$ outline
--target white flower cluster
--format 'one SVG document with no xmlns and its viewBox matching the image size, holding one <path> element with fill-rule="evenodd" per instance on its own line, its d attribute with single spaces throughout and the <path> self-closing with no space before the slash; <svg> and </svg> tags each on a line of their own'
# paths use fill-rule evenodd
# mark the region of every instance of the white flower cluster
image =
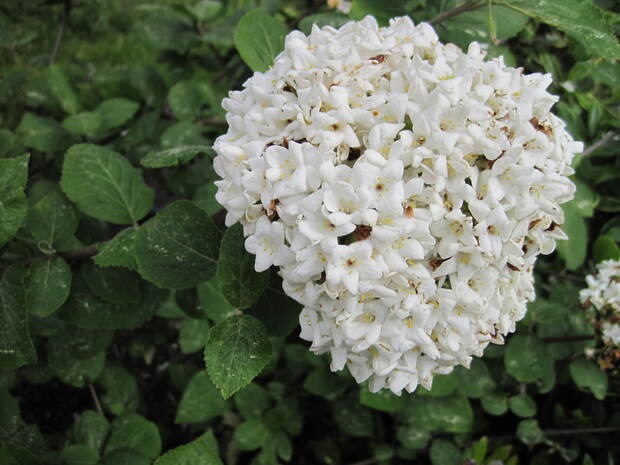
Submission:
<svg viewBox="0 0 620 465">
<path fill-rule="evenodd" d="M 597 266 L 597 275 L 587 275 L 586 280 L 588 287 L 580 291 L 580 298 L 581 302 L 586 308 L 591 322 L 600 333 L 604 344 L 620 348 L 620 261 L 612 260 L 607 260 L 602 262 Z"/>
<path fill-rule="evenodd" d="M 480 356 L 489 342 L 501 343 L 525 312 L 526 302 L 534 297 L 532 269 L 537 255 L 553 252 L 556 239 L 565 238 L 558 226 L 564 221 L 560 205 L 573 197 L 571 158 L 583 146 L 570 138 L 562 121 L 549 112 L 557 98 L 545 91 L 552 77 L 505 66 L 501 58 L 486 61 L 478 44 L 472 43 L 466 54 L 453 44 L 442 44 L 430 24 L 414 25 L 409 18 L 392 19 L 389 26 L 380 29 L 372 16 L 358 22 L 349 22 L 339 29 L 314 27 L 308 36 L 296 30 L 287 35 L 284 49 L 268 72 L 255 74 L 223 102 L 230 130 L 215 141 L 218 200 L 227 210 L 226 225 L 242 222 L 247 239 L 245 248 L 256 256 L 256 271 L 278 265 L 285 292 L 304 306 L 300 316 L 301 338 L 310 341 L 313 353 L 331 353 L 333 371 L 347 367 L 358 383 L 368 379 L 371 392 L 387 387 L 395 393 L 415 390 L 418 384 L 430 389 L 434 373 L 449 373 L 456 364 L 469 365 L 472 355 Z"/>
</svg>

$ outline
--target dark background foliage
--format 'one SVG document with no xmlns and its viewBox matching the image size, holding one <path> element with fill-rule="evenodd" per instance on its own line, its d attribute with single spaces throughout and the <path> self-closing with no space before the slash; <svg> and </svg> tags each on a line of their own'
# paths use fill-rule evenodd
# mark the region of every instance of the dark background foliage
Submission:
<svg viewBox="0 0 620 465">
<path fill-rule="evenodd" d="M 495 1 L 355 0 L 349 17 L 313 0 L 4 0 L 0 8 L 0 464 L 134 465 L 147 464 L 401 464 L 613 464 L 620 455 L 619 375 L 584 357 L 584 348 L 596 343 L 576 296 L 596 262 L 619 257 L 620 225 L 620 134 L 620 45 L 615 37 L 620 23 L 620 8 L 614 0 L 501 0 Z M 283 295 L 275 271 L 255 274 L 239 228 L 224 229 L 222 212 L 214 197 L 211 142 L 227 128 L 220 102 L 229 90 L 239 88 L 252 71 L 269 67 L 263 50 L 281 47 L 284 34 L 295 28 L 308 32 L 312 23 L 336 25 L 371 14 L 384 24 L 392 16 L 408 14 L 416 21 L 433 21 L 442 40 L 464 47 L 473 39 L 486 44 L 490 56 L 504 55 L 508 64 L 554 75 L 551 91 L 562 97 L 555 109 L 587 150 L 575 160 L 577 197 L 565 207 L 567 240 L 537 264 L 538 298 L 505 346 L 493 346 L 469 368 L 435 378 L 433 390 L 397 397 L 388 392 L 370 393 L 344 373 L 330 373 L 328 358 L 313 356 L 297 338 L 298 305 Z"/>
</svg>

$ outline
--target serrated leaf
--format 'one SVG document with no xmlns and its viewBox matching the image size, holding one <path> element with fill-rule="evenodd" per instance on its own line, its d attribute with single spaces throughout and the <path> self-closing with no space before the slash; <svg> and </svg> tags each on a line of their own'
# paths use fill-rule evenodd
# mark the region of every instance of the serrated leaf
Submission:
<svg viewBox="0 0 620 465">
<path fill-rule="evenodd" d="M 53 152 L 65 150 L 73 141 L 71 135 L 57 122 L 50 118 L 40 116 L 27 112 L 24 115 L 16 131 L 16 134 L 23 145 L 43 152 Z"/>
<path fill-rule="evenodd" d="M 63 258 L 59 257 L 55 257 L 46 259 L 34 261 L 31 265 L 25 281 L 26 291 L 26 300 L 29 313 L 41 317 L 46 317 L 52 314 L 62 306 L 70 294 L 72 277 L 71 270 Z"/>
<path fill-rule="evenodd" d="M 73 236 L 78 226 L 78 219 L 73 207 L 58 190 L 53 190 L 33 205 L 29 210 L 26 218 L 25 227 L 35 240 L 44 243 L 48 247 L 56 247 L 69 237 Z"/>
<path fill-rule="evenodd" d="M 132 449 L 146 457 L 152 459 L 160 455 L 162 446 L 160 434 L 156 424 L 136 414 L 130 414 L 128 418 L 120 418 L 120 424 L 114 424 L 108 441 L 105 448 L 105 453 L 108 454 L 115 450 L 125 448 Z"/>
<path fill-rule="evenodd" d="M 30 336 L 24 281 L 25 270 L 17 265 L 5 270 L 0 279 L 0 370 L 12 370 L 28 364 L 36 363 L 37 355 Z"/>
<path fill-rule="evenodd" d="M 258 419 L 249 419 L 238 425 L 234 433 L 234 439 L 235 443 L 239 449 L 245 451 L 256 450 L 268 441 L 270 436 L 270 433 L 266 426 Z"/>
<path fill-rule="evenodd" d="M 206 371 L 202 370 L 195 374 L 190 381 L 183 394 L 177 411 L 175 423 L 202 423 L 210 420 L 224 413 L 230 406 L 229 401 L 225 400 L 220 393 L 209 377 Z"/>
<path fill-rule="evenodd" d="M 245 251 L 243 229 L 240 224 L 236 224 L 225 232 L 221 243 L 217 268 L 217 277 L 220 290 L 232 306 L 242 309 L 249 307 L 259 299 L 263 293 L 269 280 L 269 270 L 257 274 L 254 269 L 255 257 Z"/>
<path fill-rule="evenodd" d="M 13 237 L 24 221 L 27 211 L 27 203 L 24 192 L 27 179 L 28 171 L 29 155 L 25 154 L 19 157 L 10 159 L 0 159 L 0 247 Z"/>
<path fill-rule="evenodd" d="M 200 305 L 204 313 L 208 318 L 216 323 L 220 323 L 230 316 L 234 315 L 237 309 L 229 304 L 229 303 L 221 293 L 217 284 L 217 280 L 215 278 L 211 280 L 197 285 L 197 289 Z"/>
<path fill-rule="evenodd" d="M 149 152 L 140 162 L 145 168 L 162 168 L 175 166 L 186 163 L 192 159 L 197 155 L 201 153 L 205 153 L 212 158 L 215 154 L 214 150 L 208 146 L 181 146 L 161 151 L 153 152 Z"/>
<path fill-rule="evenodd" d="M 120 232 L 109 241 L 98 247 L 99 252 L 93 259 L 98 266 L 107 267 L 124 267 L 134 271 L 138 271 L 137 263 L 133 252 L 137 235 L 137 229 L 133 228 L 127 228 Z"/>
<path fill-rule="evenodd" d="M 100 116 L 101 120 L 101 130 L 106 132 L 121 126 L 134 116 L 139 108 L 139 104 L 131 100 L 123 98 L 112 98 L 102 102 L 97 108 L 96 111 Z"/>
<path fill-rule="evenodd" d="M 215 326 L 211 331 L 205 350 L 205 360 L 209 376 L 225 398 L 229 397 L 247 384 L 263 370 L 271 356 L 271 347 L 266 330 L 260 321 L 248 315 L 232 317 Z"/>
<path fill-rule="evenodd" d="M 284 47 L 284 38 L 287 32 L 284 26 L 277 20 L 261 8 L 256 8 L 245 14 L 238 23 L 234 31 L 234 43 L 240 55 L 247 65 L 254 71 L 259 71 L 264 72 L 272 66 L 274 59 L 277 55 Z"/>
<path fill-rule="evenodd" d="M 135 273 L 123 268 L 105 268 L 87 263 L 81 266 L 81 274 L 84 281 L 92 293 L 97 297 L 113 304 L 124 305 L 137 304 L 141 301 L 140 282 L 139 278 Z"/>
<path fill-rule="evenodd" d="M 140 399 L 140 394 L 138 386 L 134 376 L 129 373 L 123 366 L 116 364 L 107 364 L 102 374 L 97 382 L 102 386 L 105 392 L 101 397 L 101 402 L 105 409 L 114 415 L 119 415 L 123 413 L 135 411 L 138 407 Z"/>
<path fill-rule="evenodd" d="M 54 64 L 49 67 L 47 71 L 47 81 L 50 91 L 56 98 L 65 112 L 72 114 L 74 114 L 80 111 L 80 102 L 78 96 L 66 75 L 59 65 Z"/>
<path fill-rule="evenodd" d="M 135 168 L 123 157 L 110 149 L 90 144 L 76 144 L 65 155 L 61 185 L 68 197 L 85 213 L 96 218 L 116 224 L 135 224 L 149 212 L 153 204 L 154 192 L 143 181 L 141 170 Z"/>
<path fill-rule="evenodd" d="M 86 410 L 80 414 L 79 418 L 72 427 L 72 437 L 74 442 L 87 445 L 96 450 L 100 451 L 107 437 L 110 427 L 108 420 L 101 413 L 91 410 Z"/>
<path fill-rule="evenodd" d="M 211 430 L 199 438 L 187 444 L 178 447 L 168 452 L 156 460 L 154 465 L 223 465 L 217 454 L 217 443 L 214 443 L 215 439 Z"/>
<path fill-rule="evenodd" d="M 589 389 L 598 400 L 603 400 L 607 394 L 608 386 L 608 379 L 606 374 L 594 362 L 581 358 L 571 361 L 569 368 L 571 376 L 576 385 L 580 387 Z"/>
<path fill-rule="evenodd" d="M 220 232 L 207 214 L 192 202 L 181 200 L 171 204 L 159 212 L 155 217 L 141 227 L 136 240 L 135 257 L 142 277 L 161 287 L 173 289 L 186 289 L 194 286 L 198 283 L 209 279 L 215 272 L 220 240 Z"/>
<path fill-rule="evenodd" d="M 266 390 L 256 383 L 250 383 L 245 387 L 238 391 L 234 396 L 234 400 L 236 408 L 244 419 L 261 418 L 262 414 L 271 406 L 272 402 L 270 395 Z"/>
<path fill-rule="evenodd" d="M 589 54 L 607 59 L 620 59 L 620 45 L 604 12 L 596 6 L 589 0 L 563 0 L 559 2 L 551 0 L 498 0 L 493 3 L 501 4 L 555 27 L 564 32 L 581 45 Z"/>
</svg>

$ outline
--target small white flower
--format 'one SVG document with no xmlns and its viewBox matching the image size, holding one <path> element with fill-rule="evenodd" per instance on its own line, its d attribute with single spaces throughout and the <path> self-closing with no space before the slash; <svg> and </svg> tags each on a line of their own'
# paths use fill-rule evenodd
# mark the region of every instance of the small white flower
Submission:
<svg viewBox="0 0 620 465">
<path fill-rule="evenodd" d="M 245 242 L 245 246 L 248 251 L 256 255 L 255 268 L 257 272 L 261 272 L 267 269 L 272 265 L 282 265 L 289 261 L 291 253 L 288 248 L 284 243 L 284 226 L 279 222 L 271 222 L 265 215 L 257 221 L 255 233 L 247 238 Z"/>
</svg>

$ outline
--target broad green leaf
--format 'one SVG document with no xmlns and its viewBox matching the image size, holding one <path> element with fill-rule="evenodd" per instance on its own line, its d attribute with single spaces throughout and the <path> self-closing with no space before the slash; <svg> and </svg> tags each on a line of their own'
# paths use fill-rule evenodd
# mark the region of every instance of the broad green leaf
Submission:
<svg viewBox="0 0 620 465">
<path fill-rule="evenodd" d="M 44 152 L 53 152 L 65 150 L 73 141 L 72 136 L 56 121 L 50 118 L 40 116 L 27 112 L 23 117 L 20 124 L 16 130 L 16 134 L 19 140 L 24 146 Z"/>
<path fill-rule="evenodd" d="M 454 371 L 447 375 L 435 376 L 432 381 L 432 387 L 430 391 L 421 386 L 419 388 L 416 392 L 416 395 L 440 397 L 448 395 L 455 391 L 459 383 L 458 373 Z"/>
<path fill-rule="evenodd" d="M 575 210 L 569 203 L 563 206 L 565 214 L 565 222 L 562 226 L 562 230 L 568 235 L 569 239 L 562 241 L 558 241 L 557 248 L 559 254 L 565 262 L 566 266 L 569 270 L 577 270 L 585 260 L 587 252 L 588 229 L 585 221 Z"/>
<path fill-rule="evenodd" d="M 589 54 L 607 59 L 620 59 L 620 46 L 608 19 L 603 11 L 593 4 L 592 0 L 564 0 L 560 2 L 551 0 L 497 0 L 493 3 L 501 4 L 555 27 L 564 32 L 582 46 Z"/>
<path fill-rule="evenodd" d="M 79 418 L 72 427 L 72 437 L 74 442 L 87 445 L 96 450 L 100 451 L 107 437 L 110 427 L 108 420 L 101 414 L 93 410 L 86 410 L 80 414 Z"/>
<path fill-rule="evenodd" d="M 97 465 L 100 457 L 98 451 L 85 444 L 71 444 L 64 448 L 58 457 L 63 465 Z"/>
<path fill-rule="evenodd" d="M 133 252 L 137 235 L 137 229 L 133 228 L 127 228 L 120 232 L 109 241 L 98 247 L 99 252 L 93 259 L 96 265 L 104 267 L 124 267 L 134 271 L 138 270 L 136 261 Z"/>
<path fill-rule="evenodd" d="M 208 83 L 196 80 L 189 80 L 177 83 L 171 88 L 168 96 L 168 100 L 172 113 L 178 120 L 193 121 L 200 117 L 204 110 L 204 106 L 208 103 L 208 94 L 209 92 Z"/>
<path fill-rule="evenodd" d="M 272 402 L 270 395 L 266 390 L 256 383 L 250 383 L 245 387 L 238 391 L 234 396 L 235 406 L 244 419 L 258 419 L 262 417 L 263 412 L 271 406 Z"/>
<path fill-rule="evenodd" d="M 181 322 L 179 343 L 182 353 L 194 353 L 204 348 L 207 340 L 210 328 L 209 320 L 203 319 L 186 318 Z"/>
<path fill-rule="evenodd" d="M 97 108 L 96 111 L 100 116 L 102 125 L 101 130 L 106 132 L 121 126 L 131 119 L 138 110 L 139 108 L 139 104 L 131 100 L 123 98 L 112 98 L 102 102 Z"/>
<path fill-rule="evenodd" d="M 372 437 L 373 433 L 373 421 L 371 409 L 366 408 L 355 399 L 342 399 L 333 403 L 333 413 L 337 426 L 344 432 L 355 437 Z"/>
<path fill-rule="evenodd" d="M 240 450 L 247 451 L 258 449 L 260 447 L 268 441 L 270 437 L 270 433 L 266 426 L 258 419 L 251 419 L 243 422 L 236 427 L 234 434 L 234 440 L 236 445 Z"/>
<path fill-rule="evenodd" d="M 487 394 L 481 398 L 481 403 L 484 410 L 488 413 L 496 416 L 503 415 L 508 409 L 508 400 L 506 394 L 502 393 L 495 393 L 491 394 Z"/>
<path fill-rule="evenodd" d="M 240 55 L 247 65 L 254 71 L 259 71 L 264 72 L 272 66 L 274 59 L 277 55 L 284 47 L 284 38 L 287 32 L 284 26 L 277 20 L 261 8 L 256 8 L 245 14 L 238 23 L 234 31 L 234 43 Z"/>
<path fill-rule="evenodd" d="M 426 429 L 415 424 L 398 428 L 396 436 L 399 442 L 406 448 L 414 450 L 422 449 L 426 448 L 432 434 Z"/>
<path fill-rule="evenodd" d="M 26 291 L 26 302 L 29 313 L 35 315 L 42 317 L 47 317 L 59 309 L 69 296 L 71 288 L 72 275 L 69 267 L 63 258 L 57 256 L 52 258 L 37 260 L 32 263 L 30 267 L 25 281 Z"/>
<path fill-rule="evenodd" d="M 576 385 L 580 387 L 589 389 L 598 400 L 603 400 L 607 394 L 608 386 L 608 379 L 606 374 L 592 361 L 583 358 L 579 358 L 572 361 L 569 367 L 571 376 Z"/>
<path fill-rule="evenodd" d="M 560 303 L 546 300 L 539 297 L 535 301 L 528 304 L 528 311 L 533 321 L 542 324 L 551 324 L 566 317 L 567 310 L 566 306 Z"/>
<path fill-rule="evenodd" d="M 232 306 L 243 309 L 249 307 L 261 297 L 269 280 L 269 270 L 259 273 L 254 272 L 255 256 L 245 251 L 243 229 L 239 223 L 225 231 L 221 244 L 217 269 L 217 276 L 220 290 Z"/>
<path fill-rule="evenodd" d="M 469 369 L 462 367 L 456 368 L 459 390 L 464 396 L 472 398 L 479 398 L 491 392 L 495 388 L 495 383 L 489 372 L 485 362 L 481 359 L 477 358 L 472 361 Z M 436 376 L 433 382 L 434 384 L 437 378 L 441 378 L 443 376 Z"/>
<path fill-rule="evenodd" d="M 509 404 L 510 410 L 516 415 L 520 417 L 530 417 L 535 415 L 537 409 L 536 404 L 530 396 L 526 394 L 520 394 L 509 398 Z"/>
<path fill-rule="evenodd" d="M 533 382 L 542 378 L 546 370 L 552 369 L 553 361 L 548 353 L 547 347 L 542 341 L 531 335 L 524 335 L 518 334 L 511 337 L 506 348 L 504 363 L 507 372 L 521 382 Z"/>
<path fill-rule="evenodd" d="M 196 191 L 193 198 L 193 201 L 208 214 L 211 215 L 215 214 L 223 208 L 217 201 L 215 198 L 218 189 L 215 184 L 211 182 L 200 187 Z"/>
<path fill-rule="evenodd" d="M 572 207 L 574 207 L 575 212 L 585 218 L 591 218 L 594 214 L 595 208 L 599 200 L 599 196 L 586 184 L 576 179 L 572 179 L 576 186 L 575 198 L 570 203 Z"/>
<path fill-rule="evenodd" d="M 175 166 L 186 163 L 192 159 L 197 155 L 201 153 L 205 153 L 212 158 L 215 154 L 214 150 L 208 146 L 181 146 L 161 151 L 153 152 L 149 152 L 140 162 L 145 168 L 162 168 Z"/>
<path fill-rule="evenodd" d="M 37 355 L 30 336 L 28 311 L 26 304 L 26 294 L 24 284 L 25 269 L 16 265 L 5 270 L 0 278 L 0 370 L 13 370 L 25 365 L 36 363 Z"/>
<path fill-rule="evenodd" d="M 271 347 L 266 330 L 260 321 L 248 315 L 232 317 L 217 325 L 212 329 L 205 350 L 205 361 L 209 375 L 224 397 L 227 398 L 249 383 L 256 376 L 260 373 L 271 357 Z"/>
<path fill-rule="evenodd" d="M 13 147 L 15 143 L 15 135 L 10 131 L 6 129 L 0 129 L 0 157 L 3 157 L 10 152 Z"/>
<path fill-rule="evenodd" d="M 26 154 L 19 157 L 10 159 L 0 159 L 0 247 L 13 237 L 24 221 L 27 211 L 27 203 L 24 192 L 28 174 L 28 169 L 29 155 Z"/>
<path fill-rule="evenodd" d="M 387 25 L 390 18 L 406 15 L 408 12 L 405 8 L 405 3 L 401 0 L 353 0 L 352 7 L 350 13 L 351 18 L 357 20 L 361 20 L 367 15 L 371 15 L 376 18 L 380 25 Z"/>
<path fill-rule="evenodd" d="M 156 424 L 136 414 L 129 414 L 128 418 L 121 417 L 113 424 L 110 436 L 105 448 L 105 453 L 108 454 L 117 449 L 127 448 L 132 449 L 148 458 L 153 459 L 160 455 L 162 446 L 160 434 Z"/>
<path fill-rule="evenodd" d="M 47 69 L 47 80 L 50 91 L 56 98 L 65 112 L 72 114 L 74 114 L 80 111 L 80 102 L 78 96 L 66 75 L 59 65 L 54 64 Z"/>
<path fill-rule="evenodd" d="M 414 396 L 405 408 L 405 413 L 410 422 L 427 430 L 457 433 L 463 433 L 471 431 L 473 426 L 473 414 L 472 409 L 467 399 L 460 396 L 453 395 L 444 397 L 420 397 Z"/>
<path fill-rule="evenodd" d="M 84 359 L 72 358 L 56 358 L 52 355 L 49 356 L 49 364 L 55 375 L 64 383 L 79 388 L 81 388 L 96 380 L 101 373 L 104 367 L 106 357 L 104 351 Z"/>
<path fill-rule="evenodd" d="M 203 134 L 205 131 L 203 127 L 191 122 L 181 121 L 167 128 L 161 136 L 160 141 L 162 148 L 167 149 L 173 149 L 180 146 L 209 146 L 210 142 Z"/>
<path fill-rule="evenodd" d="M 535 419 L 527 419 L 520 422 L 517 428 L 516 435 L 518 439 L 522 441 L 525 445 L 531 446 L 538 443 L 543 442 L 545 436 L 538 423 Z"/>
<path fill-rule="evenodd" d="M 87 263 L 82 265 L 81 270 L 82 277 L 87 286 L 96 297 L 113 304 L 124 305 L 137 304 L 141 301 L 140 282 L 139 278 L 135 273 L 123 268 L 105 268 Z"/>
<path fill-rule="evenodd" d="M 434 465 L 461 465 L 463 461 L 461 455 L 459 448 L 450 441 L 442 439 L 436 439 L 432 442 L 429 453 L 430 452 L 431 463 Z"/>
<path fill-rule="evenodd" d="M 25 224 L 25 228 L 32 236 L 36 240 L 43 244 L 48 248 L 56 247 L 66 241 L 67 237 L 73 236 L 78 226 L 78 219 L 73 206 L 69 203 L 61 192 L 53 190 L 29 208 Z"/>
<path fill-rule="evenodd" d="M 326 368 L 317 368 L 307 376 L 303 384 L 304 389 L 313 395 L 320 396 L 333 401 L 342 394 L 349 384 L 348 380 L 346 380 L 333 373 Z"/>
<path fill-rule="evenodd" d="M 174 50 L 182 53 L 199 44 L 200 40 L 196 32 L 190 16 L 169 8 L 163 8 L 158 11 L 148 15 L 137 24 L 137 29 L 147 44 L 157 49 L 166 50 Z"/>
<path fill-rule="evenodd" d="M 192 287 L 198 283 L 209 279 L 215 272 L 220 240 L 220 232 L 207 214 L 191 202 L 183 200 L 173 203 L 162 210 L 152 219 L 141 227 L 136 239 L 135 256 L 142 277 L 161 287 L 173 289 L 184 289 Z"/>
<path fill-rule="evenodd" d="M 123 157 L 110 149 L 90 144 L 76 144 L 65 155 L 61 185 L 68 197 L 85 213 L 96 218 L 116 224 L 135 224 L 151 210 L 154 196 L 153 190 L 144 184 L 141 171 L 135 168 Z"/>
<path fill-rule="evenodd" d="M 360 403 L 375 410 L 386 412 L 395 412 L 403 409 L 407 402 L 405 397 L 401 396 L 397 396 L 390 391 L 386 389 L 381 390 L 375 393 L 370 392 L 367 387 L 360 388 Z"/>
<path fill-rule="evenodd" d="M 224 399 L 209 377 L 206 371 L 202 370 L 195 374 L 186 388 L 181 399 L 177 412 L 175 422 L 178 423 L 201 423 L 206 422 L 220 415 L 230 408 L 230 402 Z"/>
<path fill-rule="evenodd" d="M 152 465 L 152 460 L 135 450 L 127 447 L 123 447 L 114 450 L 106 455 L 102 460 L 101 465 Z"/>
<path fill-rule="evenodd" d="M 140 398 L 140 394 L 137 383 L 134 376 L 127 371 L 123 366 L 114 364 L 107 363 L 101 376 L 97 381 L 103 388 L 105 392 L 101 397 L 101 401 L 104 408 L 114 415 L 135 411 L 138 407 Z"/>
<path fill-rule="evenodd" d="M 246 313 L 255 317 L 263 323 L 271 336 L 286 337 L 298 327 L 299 323 L 299 315 L 302 309 L 300 304 L 277 289 L 281 287 L 281 283 L 275 284 L 273 280 L 271 286 L 261 296 L 259 300 L 251 308 L 246 310 Z"/>
<path fill-rule="evenodd" d="M 69 116 L 65 118 L 62 124 L 62 127 L 71 134 L 77 136 L 85 136 L 91 139 L 98 139 L 103 132 L 102 128 L 103 124 L 101 115 L 95 111 L 91 112 L 82 112 L 78 114 Z"/>
<path fill-rule="evenodd" d="M 217 454 L 217 443 L 213 444 L 208 433 L 187 444 L 175 448 L 169 451 L 155 461 L 154 465 L 223 465 Z"/>
<path fill-rule="evenodd" d="M 219 323 L 223 321 L 236 313 L 237 309 L 229 304 L 225 298 L 221 293 L 217 284 L 217 280 L 215 279 L 201 283 L 197 286 L 197 290 L 201 308 L 206 316 L 215 323 Z"/>
<path fill-rule="evenodd" d="M 614 240 L 608 236 L 604 235 L 598 237 L 595 241 L 592 248 L 592 257 L 595 263 L 598 263 L 605 260 L 620 260 L 620 249 Z"/>
</svg>

